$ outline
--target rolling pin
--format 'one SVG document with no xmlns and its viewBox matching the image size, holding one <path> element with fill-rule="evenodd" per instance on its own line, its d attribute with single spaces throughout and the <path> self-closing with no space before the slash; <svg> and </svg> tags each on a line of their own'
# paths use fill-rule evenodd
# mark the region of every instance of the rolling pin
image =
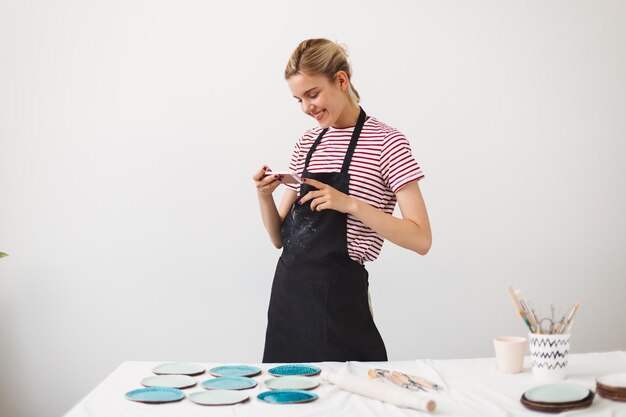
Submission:
<svg viewBox="0 0 626 417">
<path fill-rule="evenodd" d="M 374 399 L 401 407 L 414 409 L 419 411 L 432 412 L 436 409 L 436 404 L 434 400 L 423 397 L 414 391 L 410 391 L 393 385 L 383 384 L 348 373 L 335 373 L 323 370 L 320 375 L 321 379 L 329 382 L 337 386 L 346 391 L 369 398 Z"/>
</svg>

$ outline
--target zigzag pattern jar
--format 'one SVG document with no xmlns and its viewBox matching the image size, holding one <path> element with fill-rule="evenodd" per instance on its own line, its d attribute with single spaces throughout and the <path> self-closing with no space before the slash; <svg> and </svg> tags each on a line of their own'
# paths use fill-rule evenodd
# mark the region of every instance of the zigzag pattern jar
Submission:
<svg viewBox="0 0 626 417">
<path fill-rule="evenodd" d="M 536 379 L 548 382 L 552 382 L 564 380 L 566 376 L 566 370 L 570 345 L 570 334 L 539 334 L 529 333 L 529 343 L 530 357 L 533 375 Z"/>
</svg>

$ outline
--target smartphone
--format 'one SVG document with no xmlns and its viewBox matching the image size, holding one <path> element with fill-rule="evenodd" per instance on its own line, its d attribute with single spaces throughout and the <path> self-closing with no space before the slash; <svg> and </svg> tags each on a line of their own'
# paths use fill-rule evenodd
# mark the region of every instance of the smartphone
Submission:
<svg viewBox="0 0 626 417">
<path fill-rule="evenodd" d="M 302 180 L 295 172 L 291 171 L 279 172 L 275 171 L 271 171 L 266 173 L 266 176 L 271 175 L 278 175 L 282 176 L 281 182 L 283 183 L 294 184 L 303 184 Z"/>
</svg>

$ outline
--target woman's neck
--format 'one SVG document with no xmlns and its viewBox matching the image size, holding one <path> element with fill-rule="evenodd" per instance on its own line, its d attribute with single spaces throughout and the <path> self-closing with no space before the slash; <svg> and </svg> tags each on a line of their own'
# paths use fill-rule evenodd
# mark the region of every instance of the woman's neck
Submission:
<svg viewBox="0 0 626 417">
<path fill-rule="evenodd" d="M 360 113 L 360 106 L 357 104 L 351 102 L 344 110 L 342 113 L 332 126 L 333 128 L 337 128 L 339 129 L 343 128 L 347 128 L 355 126 L 358 120 Z"/>
</svg>

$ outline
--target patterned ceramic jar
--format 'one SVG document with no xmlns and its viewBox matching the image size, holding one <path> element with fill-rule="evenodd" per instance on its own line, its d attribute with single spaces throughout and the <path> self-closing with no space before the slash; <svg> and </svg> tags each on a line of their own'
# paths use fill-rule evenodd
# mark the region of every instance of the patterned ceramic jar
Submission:
<svg viewBox="0 0 626 417">
<path fill-rule="evenodd" d="M 570 345 L 570 334 L 539 334 L 529 333 L 529 343 L 530 357 L 533 375 L 537 379 L 543 381 L 560 381 L 565 379 L 566 375 L 566 370 Z"/>
</svg>

